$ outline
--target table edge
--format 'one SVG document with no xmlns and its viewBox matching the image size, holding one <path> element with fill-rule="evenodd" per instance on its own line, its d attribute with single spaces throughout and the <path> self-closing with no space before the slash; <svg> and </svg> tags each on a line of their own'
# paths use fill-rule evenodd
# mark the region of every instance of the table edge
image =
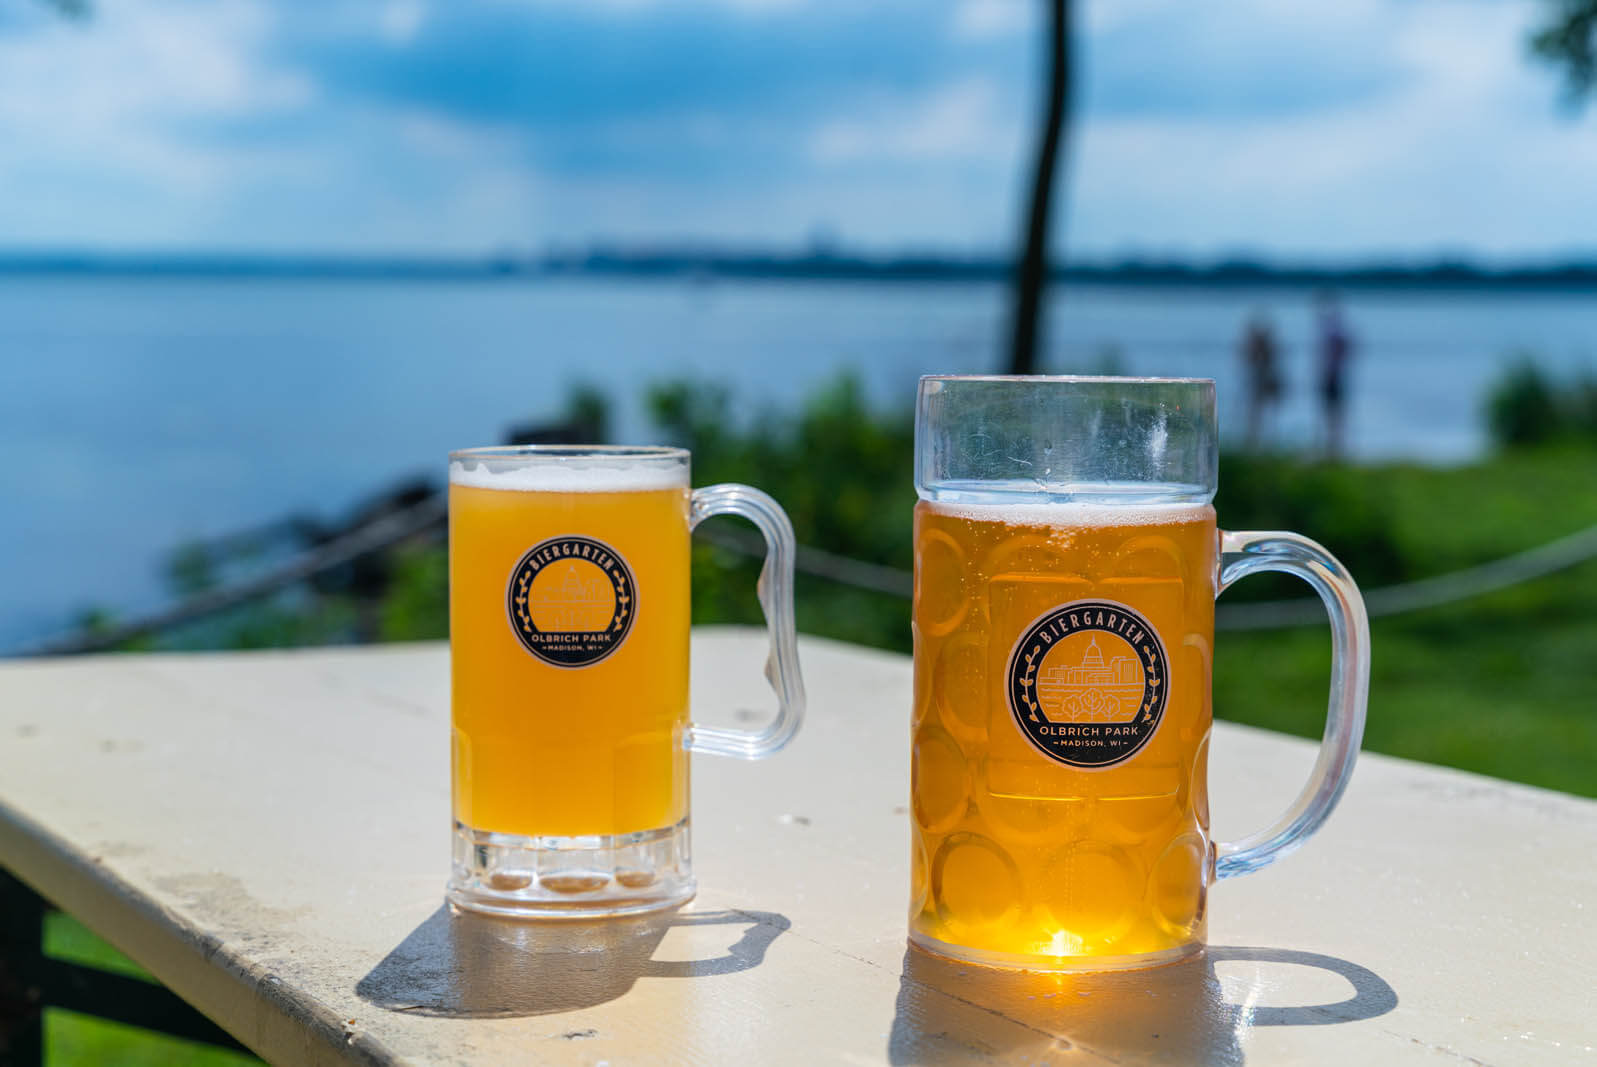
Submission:
<svg viewBox="0 0 1597 1067">
<path fill-rule="evenodd" d="M 268 970 L 243 959 L 217 936 L 202 931 L 179 912 L 164 906 L 109 870 L 100 859 L 76 850 L 41 825 L 0 800 L 0 853 L 8 870 L 61 910 L 73 916 L 144 968 L 183 999 L 267 1062 L 389 1064 L 400 1059 L 377 1038 L 345 1023 L 342 1014 L 286 984 Z"/>
</svg>

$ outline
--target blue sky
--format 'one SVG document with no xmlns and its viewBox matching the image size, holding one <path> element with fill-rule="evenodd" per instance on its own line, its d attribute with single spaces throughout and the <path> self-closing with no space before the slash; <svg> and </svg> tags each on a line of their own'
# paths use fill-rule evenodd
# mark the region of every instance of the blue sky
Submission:
<svg viewBox="0 0 1597 1067">
<path fill-rule="evenodd" d="M 822 233 L 858 249 L 993 252 L 1015 235 L 1035 92 L 1039 0 L 99 0 L 93 20 L 65 22 L 33 0 L 0 0 L 0 246 L 466 253 L 604 240 L 794 245 Z M 1526 59 L 1524 42 L 1541 0 L 1209 0 L 1081 0 L 1082 98 L 1061 233 L 1073 254 L 1267 255 L 1320 258 L 1462 254 L 1519 259 L 1597 252 L 1597 117 L 1561 107 L 1557 74 Z"/>
</svg>

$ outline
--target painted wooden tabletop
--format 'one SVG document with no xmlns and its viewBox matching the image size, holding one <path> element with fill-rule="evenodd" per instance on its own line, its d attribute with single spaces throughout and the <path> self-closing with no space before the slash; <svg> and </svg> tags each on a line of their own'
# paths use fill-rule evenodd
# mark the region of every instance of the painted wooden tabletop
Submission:
<svg viewBox="0 0 1597 1067">
<path fill-rule="evenodd" d="M 804 639 L 810 718 L 793 747 L 763 764 L 696 758 L 693 814 L 699 899 L 674 916 L 597 925 L 530 925 L 452 916 L 441 906 L 448 851 L 448 663 L 442 644 L 283 653 L 124 656 L 0 665 L 0 862 L 117 945 L 260 1054 L 276 1062 L 487 1063 L 931 1063 L 991 1060 L 1060 1063 L 1597 1063 L 1597 803 L 1367 754 L 1340 809 L 1316 840 L 1264 873 L 1219 884 L 1210 896 L 1210 952 L 1193 963 L 1104 977 L 1009 975 L 947 964 L 907 950 L 909 659 Z M 1231 839 L 1262 825 L 1295 794 L 1314 757 L 1310 743 L 1221 723 L 1211 749 L 1216 834 Z M 763 637 L 749 630 L 708 630 L 694 634 L 695 711 L 702 721 L 743 725 L 765 714 Z"/>
</svg>

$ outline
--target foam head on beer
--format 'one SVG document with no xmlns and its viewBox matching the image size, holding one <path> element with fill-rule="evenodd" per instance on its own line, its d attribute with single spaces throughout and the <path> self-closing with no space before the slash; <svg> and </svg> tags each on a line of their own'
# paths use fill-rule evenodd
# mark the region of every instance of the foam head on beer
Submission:
<svg viewBox="0 0 1597 1067">
<path fill-rule="evenodd" d="M 537 466 L 513 463 L 496 464 L 493 460 L 452 459 L 449 469 L 450 484 L 478 489 L 529 492 L 562 492 L 585 493 L 640 492 L 688 488 L 689 474 L 686 464 L 645 467 L 608 461 L 603 456 Z"/>
</svg>

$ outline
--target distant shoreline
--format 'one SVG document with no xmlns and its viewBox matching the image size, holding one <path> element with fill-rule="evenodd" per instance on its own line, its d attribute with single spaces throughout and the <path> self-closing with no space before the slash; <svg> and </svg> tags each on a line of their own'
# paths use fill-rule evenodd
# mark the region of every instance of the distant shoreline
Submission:
<svg viewBox="0 0 1597 1067">
<path fill-rule="evenodd" d="M 24 252 L 0 253 L 0 277 L 170 278 L 460 281 L 605 277 L 715 281 L 754 279 L 881 282 L 997 282 L 1009 278 L 1010 264 L 996 259 L 920 256 L 870 257 L 823 253 L 772 254 L 705 251 L 594 251 L 580 253 L 489 257 L 378 257 L 291 255 Z M 1257 288 L 1380 290 L 1507 290 L 1577 292 L 1597 290 L 1597 262 L 1571 262 L 1535 267 L 1488 267 L 1466 262 L 1441 261 L 1417 265 L 1381 263 L 1341 267 L 1285 265 L 1239 260 L 1206 264 L 1169 260 L 1123 260 L 1118 262 L 1073 264 L 1055 269 L 1052 276 L 1062 281 L 1126 287 Z"/>
</svg>

